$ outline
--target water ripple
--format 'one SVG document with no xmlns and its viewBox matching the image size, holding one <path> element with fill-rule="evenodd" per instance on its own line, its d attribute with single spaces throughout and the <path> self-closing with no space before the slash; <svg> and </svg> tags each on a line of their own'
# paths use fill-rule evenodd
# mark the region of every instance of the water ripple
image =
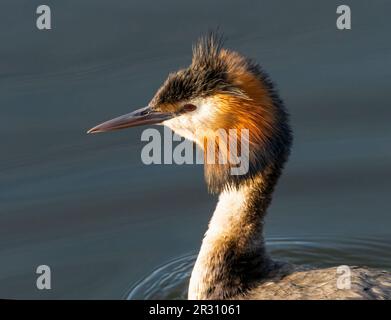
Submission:
<svg viewBox="0 0 391 320">
<path fill-rule="evenodd" d="M 373 237 L 359 238 L 312 237 L 302 238 L 277 237 L 268 239 L 267 244 L 268 249 L 273 258 L 286 261 L 297 264 L 311 264 L 320 267 L 327 267 L 335 265 L 358 265 L 391 270 L 391 243 L 390 238 Z M 126 295 L 126 299 L 186 299 L 188 284 L 191 272 L 196 259 L 196 253 L 190 253 L 177 258 L 157 268 L 149 275 L 134 285 Z"/>
</svg>

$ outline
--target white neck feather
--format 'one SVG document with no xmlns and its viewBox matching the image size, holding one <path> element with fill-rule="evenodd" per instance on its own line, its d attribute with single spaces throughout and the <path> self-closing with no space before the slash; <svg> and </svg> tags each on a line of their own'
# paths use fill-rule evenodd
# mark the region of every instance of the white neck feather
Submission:
<svg viewBox="0 0 391 320">
<path fill-rule="evenodd" d="M 231 189 L 223 191 L 220 195 L 218 203 L 211 219 L 192 273 L 189 286 L 188 299 L 206 299 L 206 294 L 211 287 L 216 288 L 216 278 L 226 271 L 228 276 L 236 267 L 234 258 L 226 262 L 226 257 L 232 254 L 240 259 L 242 253 L 255 252 L 259 251 L 259 255 L 263 254 L 263 246 L 262 229 L 258 224 L 248 223 L 248 202 L 251 189 L 247 184 L 237 189 Z M 218 284 L 223 287 L 225 284 Z"/>
</svg>

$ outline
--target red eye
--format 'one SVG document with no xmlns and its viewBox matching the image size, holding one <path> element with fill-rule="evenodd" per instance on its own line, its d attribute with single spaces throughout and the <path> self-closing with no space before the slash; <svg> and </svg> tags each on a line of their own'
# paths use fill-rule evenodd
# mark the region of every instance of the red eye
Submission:
<svg viewBox="0 0 391 320">
<path fill-rule="evenodd" d="M 185 104 L 182 109 L 183 112 L 190 112 L 195 110 L 198 108 L 195 105 L 191 104 Z"/>
</svg>

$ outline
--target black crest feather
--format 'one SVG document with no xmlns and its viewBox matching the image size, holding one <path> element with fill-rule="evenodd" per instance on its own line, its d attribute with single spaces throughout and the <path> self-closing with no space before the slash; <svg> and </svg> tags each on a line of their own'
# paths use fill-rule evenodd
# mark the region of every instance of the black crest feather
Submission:
<svg viewBox="0 0 391 320">
<path fill-rule="evenodd" d="M 156 105 L 176 102 L 190 100 L 197 97 L 203 97 L 214 94 L 217 91 L 222 92 L 235 91 L 236 89 L 229 82 L 227 78 L 227 65 L 220 55 L 223 42 L 222 37 L 215 32 L 211 32 L 200 38 L 193 47 L 193 53 L 192 62 L 189 67 L 170 74 L 166 81 L 158 91 L 151 103 Z"/>
<path fill-rule="evenodd" d="M 222 62 L 219 56 L 221 50 L 223 45 L 223 36 L 215 32 L 209 32 L 207 35 L 200 37 L 198 41 L 193 45 L 193 54 L 191 67 L 197 70 L 205 68 L 217 68 L 221 66 Z"/>
</svg>

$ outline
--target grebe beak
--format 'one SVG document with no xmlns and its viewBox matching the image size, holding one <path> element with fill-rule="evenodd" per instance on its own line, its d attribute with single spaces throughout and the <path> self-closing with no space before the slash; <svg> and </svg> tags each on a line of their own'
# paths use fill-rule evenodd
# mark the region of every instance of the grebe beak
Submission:
<svg viewBox="0 0 391 320">
<path fill-rule="evenodd" d="M 144 125 L 151 124 L 157 124 L 172 118 L 177 115 L 175 113 L 161 112 L 155 111 L 148 106 L 143 108 L 136 110 L 132 112 L 102 123 L 94 127 L 87 131 L 87 133 L 95 133 L 111 131 L 117 130 L 125 128 Z"/>
</svg>

